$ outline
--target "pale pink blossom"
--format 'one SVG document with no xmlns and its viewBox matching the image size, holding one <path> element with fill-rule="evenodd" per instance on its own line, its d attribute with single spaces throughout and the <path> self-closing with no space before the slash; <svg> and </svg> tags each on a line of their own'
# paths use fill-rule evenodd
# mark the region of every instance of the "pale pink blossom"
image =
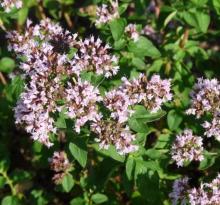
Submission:
<svg viewBox="0 0 220 205">
<path fill-rule="evenodd" d="M 119 18 L 119 7 L 118 2 L 117 0 L 115 1 L 110 1 L 110 3 L 109 5 L 103 4 L 102 3 L 101 7 L 97 7 L 96 14 L 97 18 L 95 23 L 97 26 L 108 23 L 109 22 L 115 19 Z"/>
<path fill-rule="evenodd" d="M 96 141 L 99 142 L 99 145 L 101 149 L 108 149 L 110 145 L 114 145 L 118 153 L 122 155 L 130 153 L 136 151 L 138 148 L 138 146 L 134 144 L 135 136 L 131 132 L 128 127 L 123 124 L 114 121 L 110 121 L 100 120 L 91 124 L 92 131 L 97 134 L 97 136 Z"/>
<path fill-rule="evenodd" d="M 187 114 L 191 114 L 197 116 L 195 117 L 199 118 L 206 112 L 210 112 L 214 114 L 220 107 L 220 84 L 218 80 L 216 79 L 210 79 L 212 80 L 207 79 L 199 78 L 197 82 L 194 86 L 193 90 L 191 93 L 191 106 L 186 112 Z"/>
<path fill-rule="evenodd" d="M 8 13 L 14 8 L 20 9 L 21 8 L 23 3 L 22 0 L 2 0 L 2 2 L 0 2 L 0 5 L 4 8 L 6 13 Z"/>
<path fill-rule="evenodd" d="M 189 186 L 188 181 L 189 183 L 189 178 L 187 177 L 183 177 L 183 178 L 175 180 L 173 184 L 172 191 L 169 195 L 169 197 L 170 197 L 172 201 L 172 205 L 179 205 L 177 204 L 183 205 L 187 205 L 188 200 L 187 195 L 187 191 L 188 193 Z"/>
<path fill-rule="evenodd" d="M 97 102 L 101 102 L 102 98 L 99 94 L 99 93 L 98 89 L 93 86 L 88 82 L 86 81 L 82 82 L 81 80 L 78 80 L 75 85 L 70 83 L 68 83 L 68 85 L 64 92 L 65 92 L 65 96 L 66 102 L 67 111 L 66 113 L 70 118 L 75 119 L 76 119 L 75 126 L 75 131 L 80 133 L 80 129 L 86 122 L 99 120 L 101 118 L 101 114 L 98 111 Z"/>
<path fill-rule="evenodd" d="M 104 104 L 108 109 L 112 111 L 111 113 L 111 117 L 114 119 L 116 119 L 120 122 L 118 123 L 122 123 L 128 120 L 128 117 L 132 114 L 132 110 L 128 107 L 132 104 L 130 100 L 128 95 L 120 90 L 111 90 L 105 94 L 104 103 Z"/>
<path fill-rule="evenodd" d="M 220 174 L 218 174 L 217 178 L 213 179 L 212 182 L 208 183 L 201 183 L 199 188 L 192 188 L 192 189 L 188 191 L 188 195 L 190 204 L 195 205 L 218 205 L 220 201 Z"/>
<path fill-rule="evenodd" d="M 125 31 L 128 35 L 130 38 L 134 40 L 134 42 L 138 41 L 138 40 L 140 36 L 139 32 L 138 32 L 136 24 L 128 24 L 125 29 Z"/>
<path fill-rule="evenodd" d="M 103 45 L 103 43 L 98 37 L 97 41 L 92 35 L 90 38 L 86 38 L 83 42 L 82 39 L 79 43 L 79 50 L 75 56 L 71 64 L 72 64 L 72 68 L 74 72 L 78 74 L 82 71 L 93 71 L 98 75 L 103 75 L 107 78 L 108 78 L 117 74 L 119 69 L 118 62 L 118 58 L 115 56 L 110 54 L 109 51 L 110 48 L 109 45 Z"/>
<path fill-rule="evenodd" d="M 55 172 L 55 173 L 52 179 L 55 182 L 53 183 L 60 184 L 63 178 L 66 174 L 68 170 L 69 168 L 70 170 L 71 165 L 69 161 L 65 152 L 63 151 L 55 151 L 53 154 L 52 158 L 49 158 L 50 166 L 51 170 Z"/>
<path fill-rule="evenodd" d="M 183 166 L 185 162 L 190 162 L 194 160 L 197 161 L 201 161 L 204 159 L 203 154 L 203 147 L 202 138 L 197 136 L 193 135 L 192 130 L 186 129 L 181 134 L 177 135 L 175 140 L 172 146 L 171 151 L 172 158 L 176 163 L 178 167 L 181 166 Z"/>
<path fill-rule="evenodd" d="M 205 121 L 202 125 L 205 129 L 206 130 L 204 134 L 208 137 L 212 137 L 213 135 L 219 142 L 220 140 L 220 120 L 219 113 L 215 113 L 215 115 L 211 121 L 212 122 Z"/>
</svg>

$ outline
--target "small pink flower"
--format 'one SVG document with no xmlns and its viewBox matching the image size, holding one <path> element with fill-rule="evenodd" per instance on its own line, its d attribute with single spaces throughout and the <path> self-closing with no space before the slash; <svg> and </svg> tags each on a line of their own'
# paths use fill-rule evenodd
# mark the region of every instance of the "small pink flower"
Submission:
<svg viewBox="0 0 220 205">
<path fill-rule="evenodd" d="M 194 136 L 191 130 L 187 129 L 185 129 L 182 134 L 177 135 L 176 139 L 173 145 L 172 144 L 171 152 L 172 158 L 176 163 L 179 166 L 183 166 L 184 164 L 184 162 L 190 161 L 190 162 L 194 160 L 198 161 L 202 161 L 204 159 L 203 154 L 203 147 L 202 138 L 197 136 Z"/>
<path fill-rule="evenodd" d="M 95 23 L 97 26 L 108 23 L 109 22 L 113 20 L 114 19 L 119 18 L 119 8 L 118 1 L 116 0 L 117 1 L 112 1 L 111 0 L 110 5 L 102 4 L 101 7 L 97 7 L 96 14 L 97 18 Z"/>
</svg>

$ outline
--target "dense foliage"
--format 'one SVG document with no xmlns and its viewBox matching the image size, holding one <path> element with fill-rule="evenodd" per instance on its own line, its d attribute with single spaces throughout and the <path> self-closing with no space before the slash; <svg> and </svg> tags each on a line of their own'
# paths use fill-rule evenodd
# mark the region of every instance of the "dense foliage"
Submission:
<svg viewBox="0 0 220 205">
<path fill-rule="evenodd" d="M 83 1 L 67 0 L 0 0 L 0 184 L 0 199 L 2 205 L 67 205 L 90 205 L 95 204 L 118 205 L 161 205 L 179 205 L 220 205 L 220 80 L 219 64 L 220 60 L 220 0 L 88 0 Z"/>
</svg>

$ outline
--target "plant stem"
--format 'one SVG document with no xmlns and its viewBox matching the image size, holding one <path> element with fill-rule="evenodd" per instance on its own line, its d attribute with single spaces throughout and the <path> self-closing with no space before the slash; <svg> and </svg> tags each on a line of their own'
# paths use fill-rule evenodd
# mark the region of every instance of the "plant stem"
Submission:
<svg viewBox="0 0 220 205">
<path fill-rule="evenodd" d="M 8 176 L 6 172 L 2 171 L 0 171 L 0 173 L 6 180 L 6 182 L 9 186 L 11 190 L 12 194 L 12 195 L 16 195 L 17 192 L 16 191 L 15 187 L 13 186 L 13 182 L 12 181 Z"/>
<path fill-rule="evenodd" d="M 0 79 L 3 85 L 7 85 L 7 82 L 5 78 L 1 72 L 0 73 Z"/>
<path fill-rule="evenodd" d="M 40 15 L 42 19 L 46 19 L 46 16 L 44 12 L 43 6 L 39 3 L 37 7 L 39 11 Z"/>
<path fill-rule="evenodd" d="M 184 47 L 188 39 L 189 35 L 189 30 L 190 29 L 186 28 L 183 35 L 183 40 L 182 38 L 179 45 L 181 48 L 185 48 Z"/>
<path fill-rule="evenodd" d="M 6 31 L 6 27 L 5 29 L 4 24 L 2 20 L 0 18 L 0 28 L 5 31 Z"/>
<path fill-rule="evenodd" d="M 66 12 L 64 12 L 64 17 L 69 27 L 72 28 L 73 27 L 73 23 L 71 19 L 69 14 Z"/>
</svg>

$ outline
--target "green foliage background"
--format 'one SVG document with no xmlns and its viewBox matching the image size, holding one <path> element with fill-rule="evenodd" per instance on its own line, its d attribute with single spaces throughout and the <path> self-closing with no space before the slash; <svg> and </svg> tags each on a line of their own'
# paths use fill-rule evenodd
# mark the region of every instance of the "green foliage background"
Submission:
<svg viewBox="0 0 220 205">
<path fill-rule="evenodd" d="M 185 110 L 189 107 L 189 94 L 197 77 L 219 78 L 220 47 L 220 0 L 166 0 L 156 1 L 157 13 L 149 11 L 150 0 L 123 0 L 119 1 L 121 17 L 100 28 L 96 28 L 94 24 L 96 6 L 107 1 L 101 0 L 86 0 L 82 1 L 72 0 L 44 0 L 39 3 L 34 0 L 24 0 L 22 9 L 6 13 L 0 8 L 0 72 L 1 77 L 0 90 L 0 197 L 2 205 L 25 205 L 68 204 L 72 205 L 97 204 L 115 205 L 119 204 L 150 205 L 171 204 L 167 194 L 171 193 L 173 180 L 185 175 L 190 176 L 193 185 L 196 186 L 200 181 L 214 178 L 219 170 L 220 158 L 220 143 L 212 139 L 204 138 L 205 150 L 205 159 L 200 163 L 191 163 L 182 168 L 177 168 L 170 156 L 170 147 L 177 133 L 187 127 L 202 137 L 203 131 L 199 120 L 185 114 Z M 85 128 L 80 135 L 73 134 L 69 121 L 61 113 L 56 126 L 67 134 L 67 142 L 63 144 L 56 143 L 54 147 L 48 149 L 37 142 L 33 142 L 25 132 L 15 127 L 13 113 L 13 109 L 24 85 L 23 79 L 17 75 L 12 81 L 8 76 L 12 71 L 16 72 L 18 65 L 14 55 L 7 50 L 6 31 L 13 29 L 22 30 L 28 17 L 36 23 L 46 16 L 58 22 L 73 33 L 78 32 L 80 36 L 87 37 L 93 35 L 112 45 L 112 52 L 120 58 L 120 74 L 111 80 L 105 80 L 100 87 L 104 91 L 118 85 L 122 76 L 135 77 L 141 72 L 150 76 L 154 73 L 158 73 L 164 78 L 172 78 L 172 91 L 174 95 L 173 101 L 165 106 L 162 111 L 151 115 L 143 106 L 135 106 L 136 112 L 129 120 L 129 126 L 136 134 L 140 148 L 138 152 L 124 156 L 118 155 L 113 147 L 106 151 L 100 150 L 88 128 Z M 51 180 L 53 174 L 49 167 L 48 159 L 56 149 L 63 149 L 67 152 L 69 160 L 73 163 L 73 168 L 64 178 L 61 185 L 55 185 Z M 136 23 L 140 28 L 146 25 L 152 26 L 163 38 L 159 41 L 142 36 L 136 43 L 128 39 L 124 32 L 125 26 L 129 23 Z M 101 80 L 95 75 L 90 76 L 86 75 L 86 79 L 97 85 Z"/>
</svg>

